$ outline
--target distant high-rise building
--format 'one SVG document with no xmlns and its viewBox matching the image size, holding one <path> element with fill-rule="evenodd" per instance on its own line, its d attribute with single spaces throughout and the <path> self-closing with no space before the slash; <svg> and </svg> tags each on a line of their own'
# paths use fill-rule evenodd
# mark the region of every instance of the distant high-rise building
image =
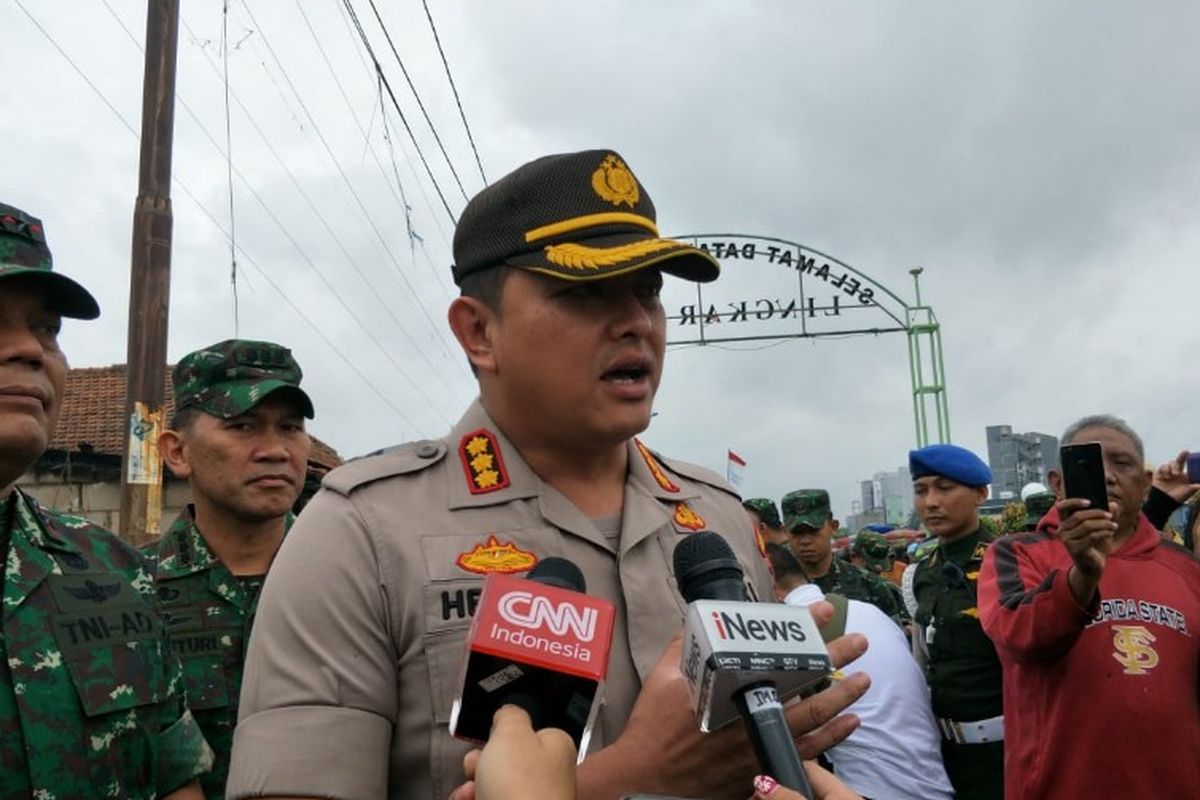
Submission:
<svg viewBox="0 0 1200 800">
<path fill-rule="evenodd" d="M 907 467 L 901 467 L 891 472 L 876 472 L 872 479 L 860 481 L 860 506 L 844 523 L 853 532 L 868 524 L 884 523 L 903 526 L 912 514 L 912 482 Z"/>
<path fill-rule="evenodd" d="M 1018 498 L 1023 487 L 1032 482 L 1046 483 L 1047 471 L 1058 466 L 1058 437 L 1038 432 L 1014 433 L 1010 425 L 995 425 L 986 427 L 989 465 L 993 473 L 992 497 L 1001 499 Z"/>
</svg>

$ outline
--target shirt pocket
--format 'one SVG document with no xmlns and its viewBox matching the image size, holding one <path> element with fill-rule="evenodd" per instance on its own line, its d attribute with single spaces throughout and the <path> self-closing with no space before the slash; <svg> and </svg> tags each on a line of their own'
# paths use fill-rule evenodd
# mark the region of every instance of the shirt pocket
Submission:
<svg viewBox="0 0 1200 800">
<path fill-rule="evenodd" d="M 467 627 L 425 636 L 423 646 L 429 685 L 431 727 L 429 760 L 433 797 L 447 797 L 464 779 L 462 772 L 462 757 L 476 745 L 453 738 L 449 732 L 452 706 L 461 689 L 462 673 Z"/>
<path fill-rule="evenodd" d="M 83 717 L 81 755 L 88 762 L 93 783 L 113 796 L 139 796 L 143 790 L 156 784 L 158 767 L 159 706 L 169 694 L 163 667 L 164 647 L 160 638 L 141 637 L 139 629 L 150 617 L 143 608 L 108 609 L 104 616 L 87 619 L 56 617 L 53 621 L 61 645 L 74 629 L 77 644 L 92 635 L 100 638 L 87 648 L 74 647 L 63 650 L 64 664 L 79 701 Z M 123 621 L 118 628 L 110 623 L 114 619 Z M 104 619 L 110 622 L 106 630 Z"/>
</svg>

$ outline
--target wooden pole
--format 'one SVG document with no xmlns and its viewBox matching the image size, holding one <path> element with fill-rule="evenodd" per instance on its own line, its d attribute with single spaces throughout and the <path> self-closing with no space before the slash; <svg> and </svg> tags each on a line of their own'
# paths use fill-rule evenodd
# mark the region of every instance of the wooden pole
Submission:
<svg viewBox="0 0 1200 800">
<path fill-rule="evenodd" d="M 173 218 L 170 191 L 179 7 L 178 0 L 148 0 L 148 7 L 138 193 L 133 222 L 127 361 L 125 456 L 121 490 L 120 536 L 136 546 L 158 536 L 162 505 L 162 468 L 157 449 L 157 437 L 164 424 L 164 390 Z"/>
</svg>

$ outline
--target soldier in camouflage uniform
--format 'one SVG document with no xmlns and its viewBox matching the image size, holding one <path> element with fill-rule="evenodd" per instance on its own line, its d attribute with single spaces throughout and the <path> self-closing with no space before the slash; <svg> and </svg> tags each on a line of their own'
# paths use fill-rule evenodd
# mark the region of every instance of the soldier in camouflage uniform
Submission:
<svg viewBox="0 0 1200 800">
<path fill-rule="evenodd" d="M 790 536 L 790 547 L 815 584 L 826 594 L 831 593 L 873 604 L 903 627 L 910 619 L 897 589 L 878 576 L 833 555 L 832 539 L 840 523 L 833 518 L 828 493 L 821 489 L 803 489 L 788 493 L 782 500 L 783 523 Z"/>
<path fill-rule="evenodd" d="M 1024 504 L 1026 512 L 1025 531 L 1034 531 L 1040 521 L 1056 503 L 1056 495 L 1051 491 L 1033 493 L 1025 499 Z"/>
<path fill-rule="evenodd" d="M 876 575 L 883 577 L 884 573 L 888 573 L 892 568 L 894 561 L 891 545 L 884 536 L 868 529 L 863 529 L 857 533 L 850 547 L 850 554 L 853 563 Z"/>
<path fill-rule="evenodd" d="M 218 343 L 185 356 L 173 370 L 176 415 L 158 443 L 165 461 L 176 475 L 188 480 L 193 500 L 149 553 L 157 564 L 154 579 L 171 644 L 183 664 L 189 706 L 216 755 L 213 771 L 201 781 L 208 800 L 223 797 L 237 716 L 245 653 L 263 579 L 293 519 L 290 510 L 302 490 L 310 442 L 303 422 L 314 414 L 310 398 L 300 389 L 301 371 L 288 349 L 269 342 L 233 340 Z"/>
<path fill-rule="evenodd" d="M 773 543 L 787 547 L 788 533 L 783 529 L 776 503 L 768 498 L 750 498 L 743 501 L 743 505 L 758 536 L 765 543 Z"/>
<path fill-rule="evenodd" d="M 68 364 L 56 341 L 63 316 L 93 320 L 100 312 L 94 298 L 79 284 L 51 271 L 52 261 L 39 220 L 0 203 L 0 546 L 2 582 L 0 653 L 0 798 L 199 798 L 197 778 L 211 766 L 211 754 L 194 719 L 184 706 L 181 670 L 166 643 L 144 558 L 116 537 L 85 520 L 46 509 L 15 486 L 15 481 L 46 450 L 61 404 Z"/>
</svg>

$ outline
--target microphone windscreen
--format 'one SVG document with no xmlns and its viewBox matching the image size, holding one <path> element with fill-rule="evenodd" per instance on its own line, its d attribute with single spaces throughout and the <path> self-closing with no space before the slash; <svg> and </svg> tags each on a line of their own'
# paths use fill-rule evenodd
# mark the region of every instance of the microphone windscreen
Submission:
<svg viewBox="0 0 1200 800">
<path fill-rule="evenodd" d="M 526 575 L 526 579 L 536 581 L 543 584 L 567 590 L 586 593 L 586 581 L 582 572 L 577 565 L 567 559 L 552 556 L 541 559 Z"/>
<path fill-rule="evenodd" d="M 708 590 L 713 583 L 733 581 L 740 587 L 744 573 L 732 549 L 722 536 L 712 531 L 702 531 L 687 535 L 676 547 L 672 556 L 676 580 L 680 593 L 686 602 L 691 603 L 701 599 L 715 599 Z"/>
</svg>

